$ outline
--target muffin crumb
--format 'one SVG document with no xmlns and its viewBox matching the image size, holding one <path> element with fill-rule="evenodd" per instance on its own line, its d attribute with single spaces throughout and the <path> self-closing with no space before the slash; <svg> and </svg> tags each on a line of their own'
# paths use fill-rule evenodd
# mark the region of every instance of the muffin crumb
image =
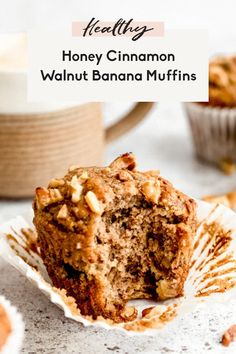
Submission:
<svg viewBox="0 0 236 354">
<path fill-rule="evenodd" d="M 7 340 L 7 339 L 10 334 L 12 330 L 11 326 L 10 321 L 4 308 L 0 303 L 0 352 L 2 348 Z"/>
<path fill-rule="evenodd" d="M 223 345 L 227 347 L 231 344 L 231 342 L 236 340 L 236 326 L 235 324 L 233 325 L 223 334 L 221 342 L 222 344 Z"/>
</svg>

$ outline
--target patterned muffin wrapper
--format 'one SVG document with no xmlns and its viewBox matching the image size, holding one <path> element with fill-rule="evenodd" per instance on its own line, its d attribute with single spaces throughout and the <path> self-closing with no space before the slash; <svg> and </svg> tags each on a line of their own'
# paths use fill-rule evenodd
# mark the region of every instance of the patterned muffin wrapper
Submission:
<svg viewBox="0 0 236 354">
<path fill-rule="evenodd" d="M 193 140 L 195 151 L 198 158 L 205 161 L 219 165 L 224 161 L 228 161 L 232 163 L 236 163 L 236 109 L 220 108 L 205 106 L 195 103 L 185 103 L 184 106 L 189 123 Z"/>
<path fill-rule="evenodd" d="M 11 325 L 11 332 L 8 337 L 5 344 L 4 345 L 0 350 L 0 354 L 19 354 L 20 352 L 23 341 L 24 335 L 24 323 L 21 315 L 17 310 L 4 296 L 0 296 L 0 305 L 2 305 L 6 312 L 9 318 Z"/>
<path fill-rule="evenodd" d="M 198 226 L 194 241 L 194 248 L 189 275 L 185 283 L 184 297 L 161 302 L 138 300 L 127 303 L 136 307 L 139 315 L 137 319 L 129 322 L 116 324 L 101 317 L 95 320 L 88 316 L 83 316 L 77 307 L 73 298 L 66 296 L 65 290 L 59 290 L 52 286 L 40 256 L 40 250 L 37 244 L 37 237 L 31 222 L 26 220 L 32 220 L 32 213 L 26 219 L 20 216 L 8 222 L 0 227 L 0 255 L 10 264 L 21 272 L 26 277 L 55 304 L 63 310 L 66 317 L 82 323 L 86 326 L 94 326 L 109 329 L 116 329 L 131 335 L 136 334 L 154 335 L 171 322 L 175 320 L 184 313 L 191 311 L 197 307 L 201 309 L 203 304 L 210 302 L 217 302 L 222 304 L 234 299 L 236 294 L 236 215 L 232 210 L 220 205 L 198 201 Z"/>
</svg>

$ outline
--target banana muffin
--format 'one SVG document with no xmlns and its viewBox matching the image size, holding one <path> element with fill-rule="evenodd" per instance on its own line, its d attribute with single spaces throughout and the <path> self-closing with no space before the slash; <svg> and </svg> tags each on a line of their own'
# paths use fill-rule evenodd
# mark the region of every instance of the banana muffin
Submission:
<svg viewBox="0 0 236 354">
<path fill-rule="evenodd" d="M 115 322 L 129 321 L 136 318 L 137 314 L 133 307 L 124 307 L 128 301 L 134 299 L 147 299 L 162 300 L 183 295 L 183 286 L 188 273 L 196 228 L 196 205 L 193 199 L 176 190 L 171 184 L 160 176 L 158 171 L 139 172 L 135 169 L 136 165 L 135 156 L 127 153 L 118 158 L 107 167 L 102 168 L 98 167 L 83 168 L 74 166 L 70 168 L 68 173 L 63 179 L 52 179 L 47 188 L 37 188 L 35 201 L 33 205 L 35 214 L 34 221 L 37 230 L 41 254 L 49 275 L 55 287 L 66 289 L 68 295 L 74 297 L 78 307 L 83 315 L 89 315 L 96 319 L 100 316 Z"/>
<path fill-rule="evenodd" d="M 209 105 L 219 107 L 236 107 L 236 56 L 226 56 L 224 57 L 220 57 L 215 59 L 210 62 L 209 67 Z"/>
<path fill-rule="evenodd" d="M 202 161 L 214 164 L 218 167 L 225 173 L 229 175 L 236 172 L 236 141 L 235 137 L 236 115 L 236 55 L 214 57 L 209 64 L 209 101 L 204 103 L 185 103 L 186 114 L 188 119 L 194 146 L 196 156 Z"/>
</svg>

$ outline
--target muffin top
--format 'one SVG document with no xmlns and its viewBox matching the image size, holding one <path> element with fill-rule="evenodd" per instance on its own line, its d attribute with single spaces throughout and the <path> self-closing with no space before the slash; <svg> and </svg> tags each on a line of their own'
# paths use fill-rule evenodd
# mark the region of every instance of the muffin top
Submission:
<svg viewBox="0 0 236 354">
<path fill-rule="evenodd" d="M 211 61 L 209 65 L 209 105 L 217 107 L 236 107 L 236 54 L 235 56 L 221 57 L 216 58 Z"/>
<path fill-rule="evenodd" d="M 102 168 L 98 167 L 92 167 L 82 168 L 75 166 L 71 166 L 68 173 L 64 178 L 51 180 L 47 189 L 39 187 L 36 190 L 36 198 L 33 206 L 37 216 L 44 215 L 61 225 L 68 231 L 75 231 L 78 227 L 78 223 L 84 222 L 92 216 L 100 217 L 105 211 L 114 210 L 124 207 L 125 202 L 144 196 L 147 202 L 160 205 L 166 205 L 169 214 L 174 213 L 180 216 L 186 216 L 194 203 L 193 200 L 178 191 L 166 180 L 159 175 L 159 171 L 152 171 L 140 172 L 135 169 L 136 165 L 136 159 L 132 153 L 125 153 L 114 161 L 107 167 Z"/>
</svg>

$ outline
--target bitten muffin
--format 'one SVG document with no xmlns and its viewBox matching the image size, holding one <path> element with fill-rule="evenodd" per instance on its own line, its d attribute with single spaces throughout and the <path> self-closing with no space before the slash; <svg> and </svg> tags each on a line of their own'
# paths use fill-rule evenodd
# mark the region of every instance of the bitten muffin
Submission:
<svg viewBox="0 0 236 354">
<path fill-rule="evenodd" d="M 35 214 L 34 221 L 37 231 L 42 258 L 55 287 L 66 289 L 68 295 L 74 297 L 82 314 L 92 316 L 95 320 L 100 316 L 117 322 L 134 320 L 137 314 L 134 308 L 125 306 L 128 301 L 134 299 L 167 299 L 183 295 L 183 287 L 189 269 L 196 226 L 196 206 L 194 200 L 178 191 L 156 171 L 139 172 L 135 169 L 136 165 L 135 158 L 132 154 L 125 154 L 118 158 L 108 167 L 101 168 L 97 167 L 86 168 L 72 167 L 64 178 L 51 180 L 47 189 L 37 187 L 35 200 L 33 205 Z"/>
</svg>

